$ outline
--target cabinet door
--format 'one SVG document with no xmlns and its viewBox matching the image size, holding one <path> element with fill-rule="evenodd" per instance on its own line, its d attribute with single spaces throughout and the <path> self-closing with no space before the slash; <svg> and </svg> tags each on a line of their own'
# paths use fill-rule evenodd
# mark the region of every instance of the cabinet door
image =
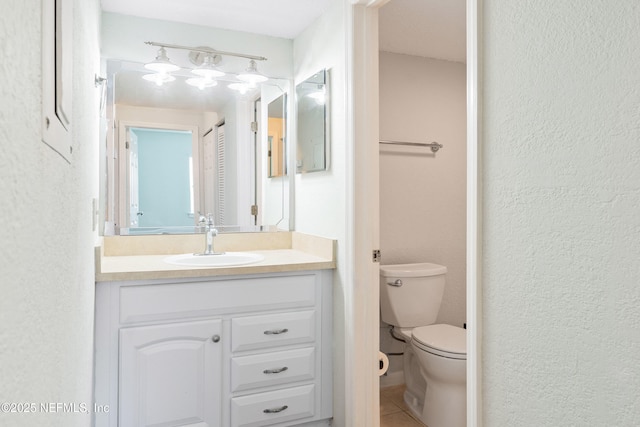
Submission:
<svg viewBox="0 0 640 427">
<path fill-rule="evenodd" d="M 210 320 L 127 328 L 120 329 L 119 415 L 119 426 L 181 426 L 214 427 L 221 426 L 221 392 L 222 320 Z"/>
</svg>

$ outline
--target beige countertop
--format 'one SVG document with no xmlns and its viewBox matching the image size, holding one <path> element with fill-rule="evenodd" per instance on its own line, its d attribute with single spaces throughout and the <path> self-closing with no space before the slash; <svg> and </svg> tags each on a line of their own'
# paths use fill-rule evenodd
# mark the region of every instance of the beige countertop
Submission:
<svg viewBox="0 0 640 427">
<path fill-rule="evenodd" d="M 204 240 L 204 235 L 115 236 L 104 238 L 102 244 L 96 251 L 96 282 L 113 281 L 184 278 L 192 278 L 225 275 L 237 275 L 336 268 L 334 240 L 292 232 L 276 232 L 274 233 L 245 233 L 220 235 L 215 238 L 215 248 L 219 251 L 245 251 L 265 256 L 262 261 L 247 265 L 220 267 L 197 267 L 172 265 L 164 261 L 167 256 L 175 254 L 201 252 Z"/>
</svg>

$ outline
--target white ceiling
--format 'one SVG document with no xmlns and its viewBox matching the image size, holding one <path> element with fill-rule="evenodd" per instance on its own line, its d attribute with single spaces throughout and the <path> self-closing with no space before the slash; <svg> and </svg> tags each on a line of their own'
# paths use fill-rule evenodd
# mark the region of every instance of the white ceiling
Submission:
<svg viewBox="0 0 640 427">
<path fill-rule="evenodd" d="M 380 50 L 391 52 L 435 58 L 453 61 L 465 62 L 466 54 L 466 13 L 465 0 L 392 0 L 381 8 L 379 15 L 379 34 Z"/>
<path fill-rule="evenodd" d="M 295 38 L 319 16 L 324 12 L 332 0 L 101 0 L 102 7 L 104 11 L 149 18 L 181 22 L 232 30 L 261 34 L 291 39 Z"/>
<path fill-rule="evenodd" d="M 102 0 L 102 7 L 105 11 L 150 18 L 174 21 L 267 35 L 291 39 L 297 36 L 319 16 L 323 13 L 333 0 Z M 380 9 L 380 49 L 386 51 L 464 62 L 465 58 L 465 0 L 392 0 Z"/>
</svg>

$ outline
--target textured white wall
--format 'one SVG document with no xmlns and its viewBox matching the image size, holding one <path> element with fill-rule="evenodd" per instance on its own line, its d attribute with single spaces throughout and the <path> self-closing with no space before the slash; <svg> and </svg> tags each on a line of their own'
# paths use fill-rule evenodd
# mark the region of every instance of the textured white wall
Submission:
<svg viewBox="0 0 640 427">
<path fill-rule="evenodd" d="M 483 354 L 484 426 L 637 426 L 640 419 L 640 363 L 640 211 L 640 3 L 636 0 L 600 1 L 541 0 L 524 2 L 485 0 L 483 23 L 483 180 Z"/>
<path fill-rule="evenodd" d="M 330 122 L 331 165 L 328 171 L 297 175 L 295 183 L 295 230 L 302 232 L 332 238 L 338 240 L 337 269 L 334 275 L 334 320 L 334 426 L 345 426 L 345 403 L 347 399 L 345 395 L 345 340 L 350 338 L 345 336 L 345 310 L 349 310 L 344 295 L 349 293 L 346 287 L 351 285 L 346 281 L 346 255 L 347 245 L 346 216 L 346 189 L 347 175 L 346 154 L 348 137 L 346 133 L 347 119 L 345 108 L 346 102 L 346 60 L 344 51 L 346 43 L 346 3 L 341 0 L 334 0 L 326 12 L 298 37 L 294 41 L 293 62 L 295 83 L 299 83 L 323 68 L 330 68 L 331 102 Z"/>
<path fill-rule="evenodd" d="M 466 213 L 466 64 L 387 52 L 380 52 L 380 139 L 416 142 L 437 141 L 445 146 L 435 156 L 429 148 L 380 146 L 380 187 L 381 247 L 384 264 L 394 264 L 420 262 L 433 262 L 448 266 L 447 282 L 438 321 L 462 327 L 465 321 L 466 299 L 466 260 L 465 253 Z M 386 326 L 381 331 L 381 349 L 385 352 L 401 352 L 403 346 L 390 338 Z M 402 371 L 401 356 L 391 358 L 390 371 Z"/>
<path fill-rule="evenodd" d="M 10 0 L 0 15 L 0 43 L 5 59 L 0 64 L 0 139 L 2 146 L 0 153 L 0 196 L 0 273 L 0 402 L 71 403 L 91 405 L 92 395 L 94 264 L 93 249 L 96 239 L 92 227 L 92 198 L 97 196 L 97 180 L 98 90 L 94 88 L 94 75 L 99 69 L 98 46 L 99 0 L 74 0 L 73 159 L 70 165 L 41 141 L 40 127 L 41 107 L 41 0 Z M 0 426 L 87 426 L 90 421 L 90 414 L 46 413 L 17 414 L 0 412 Z"/>
<path fill-rule="evenodd" d="M 341 0 L 334 0 L 332 5 L 317 21 L 294 40 L 294 80 L 297 84 L 324 68 L 330 69 L 330 148 L 331 152 L 329 170 L 296 175 L 295 229 L 299 231 L 334 238 L 345 235 L 345 183 L 346 177 L 345 152 L 347 148 L 345 101 L 346 91 L 345 26 L 344 7 Z"/>
</svg>

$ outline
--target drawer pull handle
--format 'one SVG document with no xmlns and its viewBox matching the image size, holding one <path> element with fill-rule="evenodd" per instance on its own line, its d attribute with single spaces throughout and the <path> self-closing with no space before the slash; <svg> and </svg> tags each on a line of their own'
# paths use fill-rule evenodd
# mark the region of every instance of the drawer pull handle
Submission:
<svg viewBox="0 0 640 427">
<path fill-rule="evenodd" d="M 288 367 L 284 366 L 284 367 L 273 369 L 267 369 L 262 372 L 265 374 L 275 374 L 283 372 L 288 370 Z"/>
<path fill-rule="evenodd" d="M 264 331 L 264 334 L 267 335 L 277 335 L 282 334 L 288 332 L 288 329 L 286 328 L 282 328 L 284 329 L 268 330 Z"/>
<path fill-rule="evenodd" d="M 282 407 L 276 408 L 264 409 L 263 412 L 269 414 L 274 413 L 278 413 L 283 411 L 287 409 L 288 407 L 287 405 L 283 405 Z"/>
</svg>

